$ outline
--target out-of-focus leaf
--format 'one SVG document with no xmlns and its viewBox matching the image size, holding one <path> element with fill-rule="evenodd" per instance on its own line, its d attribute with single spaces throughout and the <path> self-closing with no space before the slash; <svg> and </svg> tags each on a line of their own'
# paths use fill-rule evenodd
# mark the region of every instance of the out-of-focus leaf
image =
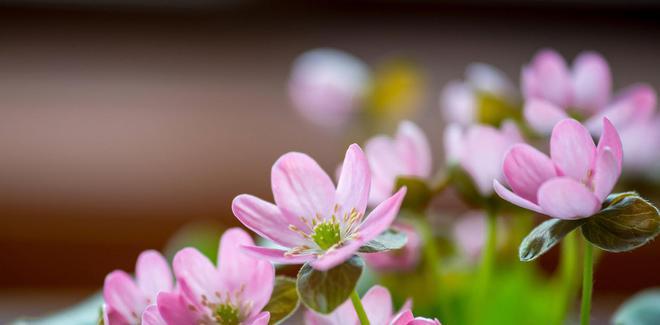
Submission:
<svg viewBox="0 0 660 325">
<path fill-rule="evenodd" d="M 487 199 L 483 197 L 477 188 L 472 178 L 464 169 L 459 166 L 453 166 L 450 171 L 451 183 L 461 196 L 465 202 L 471 205 L 478 207 L 484 207 L 487 203 Z"/>
<path fill-rule="evenodd" d="M 395 189 L 398 189 L 406 185 L 407 191 L 401 209 L 409 209 L 415 211 L 421 211 L 425 209 L 429 203 L 432 197 L 431 190 L 426 182 L 420 178 L 412 177 L 397 177 Z"/>
<path fill-rule="evenodd" d="M 647 243 L 660 233 L 660 215 L 657 208 L 650 203 L 633 192 L 611 194 L 604 203 L 604 209 L 588 219 L 581 229 L 585 238 L 597 247 L 610 252 L 622 252 L 634 249 Z"/>
<path fill-rule="evenodd" d="M 220 238 L 222 234 L 226 229 L 224 225 L 212 222 L 194 222 L 186 225 L 176 232 L 168 242 L 164 251 L 166 257 L 171 261 L 176 253 L 181 249 L 187 247 L 193 247 L 197 249 L 206 256 L 214 263 L 216 263 Z"/>
<path fill-rule="evenodd" d="M 270 314 L 269 324 L 280 324 L 295 312 L 298 307 L 300 302 L 296 288 L 296 281 L 292 278 L 282 276 L 278 276 L 276 279 L 274 288 L 269 303 L 264 307 L 264 311 L 268 311 Z"/>
<path fill-rule="evenodd" d="M 372 240 L 360 247 L 358 251 L 362 253 L 373 253 L 391 250 L 401 249 L 406 244 L 407 240 L 407 236 L 403 233 L 393 229 L 389 229 Z"/>
<path fill-rule="evenodd" d="M 20 325 L 40 325 L 73 324 L 96 324 L 99 320 L 99 314 L 103 301 L 102 294 L 98 292 L 87 298 L 83 301 L 73 306 L 42 318 L 24 318 L 16 320 L 13 324 Z"/>
<path fill-rule="evenodd" d="M 307 262 L 299 271 L 297 281 L 297 290 L 302 302 L 306 307 L 323 314 L 329 314 L 348 299 L 353 291 L 362 272 L 363 266 L 363 262 L 361 258 L 355 256 L 345 262 L 329 270 L 324 272 L 316 270 Z"/>
<path fill-rule="evenodd" d="M 613 316 L 612 322 L 616 325 L 655 325 L 660 324 L 660 288 L 654 288 L 645 290 L 635 295 L 622 304 Z"/>
<path fill-rule="evenodd" d="M 530 232 L 523 240 L 519 248 L 519 259 L 522 261 L 532 261 L 543 254 L 555 245 L 565 236 L 572 231 L 579 227 L 587 221 L 585 219 L 573 220 L 551 219 L 542 223 Z"/>
<path fill-rule="evenodd" d="M 521 116 L 521 112 L 520 108 L 507 102 L 505 99 L 486 92 L 478 92 L 476 97 L 477 99 L 477 118 L 480 123 L 493 125 L 494 126 L 499 127 L 502 122 L 507 119 L 516 119 Z"/>
</svg>

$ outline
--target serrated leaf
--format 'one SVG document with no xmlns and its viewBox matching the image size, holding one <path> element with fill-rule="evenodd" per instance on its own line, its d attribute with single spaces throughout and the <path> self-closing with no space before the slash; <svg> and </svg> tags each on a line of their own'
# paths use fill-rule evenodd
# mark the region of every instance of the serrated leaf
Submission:
<svg viewBox="0 0 660 325">
<path fill-rule="evenodd" d="M 363 253 L 374 253 L 386 251 L 391 250 L 395 250 L 404 247 L 407 241 L 407 236 L 403 233 L 393 229 L 389 229 L 372 240 L 368 242 L 359 248 L 358 252 Z"/>
<path fill-rule="evenodd" d="M 519 259 L 522 261 L 531 261 L 542 255 L 559 242 L 564 237 L 572 231 L 579 227 L 587 221 L 584 219 L 574 220 L 552 219 L 542 223 L 530 232 L 523 240 L 519 248 Z"/>
<path fill-rule="evenodd" d="M 616 325 L 653 325 L 660 324 L 660 288 L 655 288 L 642 291 L 626 301 L 623 305 L 621 305 L 614 315 L 612 322 Z"/>
<path fill-rule="evenodd" d="M 634 192 L 611 194 L 604 203 L 605 208 L 588 219 L 581 229 L 585 238 L 594 245 L 604 250 L 612 252 L 620 252 L 629 251 L 647 243 L 660 233 L 660 215 L 657 208 Z"/>
<path fill-rule="evenodd" d="M 425 209 L 429 203 L 432 197 L 432 193 L 430 188 L 426 181 L 422 179 L 414 177 L 397 177 L 395 186 L 396 190 L 404 186 L 407 188 L 407 192 L 402 203 L 401 209 L 409 209 L 415 211 L 420 211 Z"/>
<path fill-rule="evenodd" d="M 316 270 L 308 263 L 304 264 L 298 273 L 297 284 L 297 289 L 301 302 L 308 308 L 323 314 L 329 314 L 348 299 L 353 291 L 362 272 L 363 266 L 363 260 L 357 256 L 355 256 L 339 265 L 329 270 L 324 272 Z"/>
<path fill-rule="evenodd" d="M 264 307 L 264 311 L 268 311 L 270 314 L 269 324 L 279 324 L 285 320 L 295 312 L 299 305 L 300 301 L 296 288 L 296 280 L 292 278 L 282 276 L 278 276 L 276 279 L 273 291 L 269 303 Z"/>
</svg>

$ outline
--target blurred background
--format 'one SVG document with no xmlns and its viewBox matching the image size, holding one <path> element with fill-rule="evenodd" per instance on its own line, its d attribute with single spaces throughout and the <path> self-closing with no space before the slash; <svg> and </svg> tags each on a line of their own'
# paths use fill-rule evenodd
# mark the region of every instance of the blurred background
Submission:
<svg viewBox="0 0 660 325">
<path fill-rule="evenodd" d="M 243 192 L 271 199 L 269 177 L 271 164 L 285 151 L 304 151 L 317 159 L 326 170 L 333 170 L 342 157 L 347 141 L 346 134 L 331 132 L 304 120 L 293 108 L 286 89 L 295 57 L 312 48 L 331 47 L 348 51 L 369 64 L 377 64 L 392 54 L 414 60 L 424 82 L 413 118 L 430 136 L 437 162 L 442 162 L 442 120 L 438 105 L 439 92 L 447 81 L 462 77 L 466 65 L 474 61 L 487 62 L 502 69 L 517 84 L 521 68 L 539 48 L 553 47 L 570 59 L 584 49 L 600 51 L 608 59 L 614 75 L 614 89 L 642 80 L 660 90 L 660 6 L 652 1 L 359 1 L 355 2 L 163 1 L 32 1 L 3 1 L 0 5 L 0 289 L 0 324 L 22 315 L 41 315 L 73 303 L 100 288 L 106 274 L 116 268 L 132 271 L 137 254 L 146 248 L 162 249 L 178 229 L 193 222 L 204 222 L 209 228 L 238 225 L 230 211 L 231 198 Z M 639 289 L 660 284 L 660 246 L 656 243 L 626 254 L 606 254 L 595 275 L 596 305 L 614 308 L 622 299 Z"/>
</svg>

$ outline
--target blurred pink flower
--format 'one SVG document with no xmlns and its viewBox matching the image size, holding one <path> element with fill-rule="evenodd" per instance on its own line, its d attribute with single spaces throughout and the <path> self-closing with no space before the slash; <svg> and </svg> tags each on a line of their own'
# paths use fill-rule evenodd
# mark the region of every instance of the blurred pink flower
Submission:
<svg viewBox="0 0 660 325">
<path fill-rule="evenodd" d="M 415 267 L 419 261 L 422 242 L 419 235 L 413 226 L 400 221 L 396 221 L 392 224 L 392 228 L 404 233 L 407 237 L 407 241 L 404 247 L 398 250 L 378 253 L 366 254 L 363 257 L 369 267 L 379 271 L 402 271 L 409 270 Z"/>
<path fill-rule="evenodd" d="M 600 210 L 601 204 L 613 188 L 620 174 L 623 154 L 621 142 L 617 131 L 607 118 L 603 118 L 603 132 L 597 147 L 595 145 L 587 129 L 574 119 L 567 119 L 560 122 L 553 129 L 550 144 L 551 158 L 527 144 L 518 144 L 511 148 L 505 158 L 503 170 L 507 181 L 513 191 L 508 190 L 495 179 L 494 184 L 495 191 L 504 199 L 521 207 L 556 218 L 565 219 L 578 219 L 588 217 Z"/>
<path fill-rule="evenodd" d="M 348 148 L 342 167 L 342 171 L 336 188 L 331 179 L 311 157 L 301 153 L 288 153 L 279 158 L 273 166 L 271 174 L 271 183 L 275 205 L 250 195 L 244 194 L 237 196 L 232 203 L 232 209 L 235 215 L 244 225 L 260 235 L 288 249 L 284 250 L 248 245 L 244 248 L 256 256 L 280 263 L 295 264 L 310 262 L 313 267 L 322 271 L 329 269 L 352 257 L 362 245 L 388 229 L 398 212 L 406 191 L 405 187 L 380 204 L 365 218 L 368 197 L 370 190 L 371 174 L 366 157 L 358 145 L 354 144 Z"/>
<path fill-rule="evenodd" d="M 104 304 L 103 309 L 104 324 L 108 325 L 121 324 L 140 324 L 143 312 L 148 305 L 155 302 L 157 294 L 162 291 L 171 291 L 174 287 L 173 277 L 167 262 L 161 254 L 153 250 L 149 250 L 141 253 L 137 260 L 136 267 L 136 277 L 135 281 L 126 272 L 119 270 L 114 271 L 106 276 L 103 291 Z"/>
<path fill-rule="evenodd" d="M 476 261 L 480 255 L 485 242 L 486 226 L 486 217 L 483 211 L 469 211 L 458 218 L 454 224 L 453 231 L 453 235 L 459 250 L 469 261 Z M 507 230 L 502 223 L 502 218 L 498 218 L 497 231 L 498 234 L 497 241 L 498 246 L 504 243 L 507 235 Z"/>
<path fill-rule="evenodd" d="M 386 288 L 377 285 L 369 289 L 367 293 L 362 297 L 361 301 L 371 325 L 390 325 L 439 324 L 438 320 L 430 320 L 422 318 L 415 318 L 410 311 L 411 307 L 411 302 L 407 301 L 402 308 L 400 312 L 394 315 L 390 292 Z M 330 314 L 326 315 L 319 314 L 310 310 L 305 311 L 304 320 L 306 325 L 360 325 L 358 316 L 350 299 L 349 299 Z"/>
<path fill-rule="evenodd" d="M 446 158 L 449 165 L 459 164 L 471 177 L 478 191 L 484 196 L 492 195 L 492 186 L 493 180 L 503 180 L 502 164 L 506 151 L 514 144 L 524 141 L 515 123 L 506 120 L 500 130 L 490 126 L 476 124 L 469 127 L 465 130 L 456 124 L 449 125 L 445 130 L 444 138 Z"/>
<path fill-rule="evenodd" d="M 639 175 L 645 174 L 651 177 L 655 177 L 657 182 L 660 172 L 660 116 L 658 116 L 644 123 L 640 123 L 634 127 L 624 129 L 619 131 L 626 157 L 623 163 L 625 170 Z"/>
<path fill-rule="evenodd" d="M 526 101 L 524 112 L 525 118 L 536 131 L 542 134 L 548 134 L 557 122 L 574 115 L 581 117 L 590 131 L 597 136 L 600 131 L 600 121 L 606 116 L 620 130 L 639 125 L 653 116 L 656 104 L 656 93 L 650 86 L 643 84 L 630 86 L 611 99 L 612 78 L 608 64 L 600 54 L 593 52 L 583 52 L 575 59 L 572 71 L 570 71 L 563 57 L 555 51 L 546 49 L 536 54 L 531 63 L 522 69 L 521 80 L 523 92 Z"/>
<path fill-rule="evenodd" d="M 472 63 L 467 68 L 465 74 L 465 81 L 461 81 L 455 80 L 448 83 L 443 89 L 440 96 L 440 106 L 446 122 L 453 123 L 457 123 L 463 126 L 467 126 L 477 122 L 478 113 L 478 99 L 477 97 L 479 93 L 486 93 L 504 100 L 508 102 L 514 103 L 518 101 L 517 89 L 505 74 L 498 69 L 490 65 L 482 63 Z"/>
<path fill-rule="evenodd" d="M 218 256 L 218 267 L 214 266 L 209 259 L 194 248 L 184 248 L 176 254 L 173 263 L 174 272 L 180 287 L 180 293 L 162 292 L 157 297 L 158 312 L 166 324 L 254 324 L 267 324 L 270 317 L 269 312 L 262 312 L 263 307 L 268 303 L 274 286 L 275 274 L 273 265 L 267 261 L 256 259 L 245 254 L 240 246 L 254 244 L 252 238 L 240 228 L 233 228 L 226 231 L 221 238 Z"/>
<path fill-rule="evenodd" d="M 350 54 L 334 49 L 321 48 L 306 52 L 297 58 L 294 62 L 289 83 L 289 95 L 295 107 L 307 119 L 319 125 L 335 128 L 341 126 L 347 122 L 356 109 L 360 108 L 361 102 L 369 86 L 369 70 L 365 63 Z"/>
<path fill-rule="evenodd" d="M 371 183 L 371 189 L 368 202 L 370 206 L 375 206 L 391 196 L 394 190 L 397 177 L 402 176 L 411 176 L 426 179 L 431 176 L 432 159 L 430 146 L 427 138 L 417 125 L 409 121 L 403 121 L 399 124 L 395 138 L 384 135 L 375 136 L 366 142 L 365 151 L 371 171 L 372 178 Z"/>
</svg>

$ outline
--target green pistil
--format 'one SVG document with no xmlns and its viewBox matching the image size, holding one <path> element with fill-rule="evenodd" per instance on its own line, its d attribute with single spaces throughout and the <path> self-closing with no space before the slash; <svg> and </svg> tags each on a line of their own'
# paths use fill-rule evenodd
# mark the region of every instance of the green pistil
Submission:
<svg viewBox="0 0 660 325">
<path fill-rule="evenodd" d="M 214 315 L 215 320 L 222 325 L 238 325 L 240 322 L 239 315 L 239 311 L 236 307 L 229 303 L 224 304 L 217 305 Z"/>
<path fill-rule="evenodd" d="M 326 250 L 336 244 L 340 242 L 341 238 L 340 231 L 340 226 L 337 222 L 331 221 L 325 221 L 318 224 L 314 227 L 311 237 L 314 241 L 322 250 Z"/>
</svg>

